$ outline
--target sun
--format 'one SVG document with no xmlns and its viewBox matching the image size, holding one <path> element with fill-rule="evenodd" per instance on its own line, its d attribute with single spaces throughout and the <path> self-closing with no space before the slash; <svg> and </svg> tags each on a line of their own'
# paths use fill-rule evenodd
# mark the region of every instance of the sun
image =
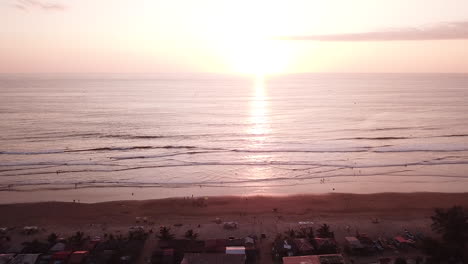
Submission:
<svg viewBox="0 0 468 264">
<path fill-rule="evenodd" d="M 242 4 L 230 4 L 228 9 L 218 15 L 215 23 L 209 23 L 208 42 L 218 54 L 226 64 L 230 71 L 237 73 L 261 75 L 285 72 L 291 60 L 293 50 L 291 45 L 287 41 L 275 40 L 273 36 L 281 35 L 278 31 L 283 25 L 278 23 L 278 14 L 282 14 L 279 8 L 276 13 L 269 1 L 264 0 L 252 3 L 250 2 Z"/>
<path fill-rule="evenodd" d="M 232 70 L 237 73 L 260 75 L 280 73 L 284 72 L 286 69 L 288 64 L 289 58 L 287 50 L 283 43 L 279 41 L 269 39 L 255 36 L 232 42 L 227 50 L 226 56 L 228 57 L 228 62 Z"/>
</svg>

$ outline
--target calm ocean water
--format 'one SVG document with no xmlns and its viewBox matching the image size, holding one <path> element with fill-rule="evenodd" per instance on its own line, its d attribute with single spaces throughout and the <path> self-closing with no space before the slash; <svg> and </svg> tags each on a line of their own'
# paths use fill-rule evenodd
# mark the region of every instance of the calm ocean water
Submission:
<svg viewBox="0 0 468 264">
<path fill-rule="evenodd" d="M 304 74 L 270 77 L 264 79 L 234 76 L 162 74 L 158 75 L 52 76 L 0 75 L 0 189 L 4 192 L 43 189 L 67 189 L 94 187 L 139 186 L 174 190 L 173 195 L 195 187 L 214 194 L 235 193 L 286 193 L 331 192 L 432 191 L 453 192 L 468 191 L 468 75 L 443 74 Z"/>
</svg>

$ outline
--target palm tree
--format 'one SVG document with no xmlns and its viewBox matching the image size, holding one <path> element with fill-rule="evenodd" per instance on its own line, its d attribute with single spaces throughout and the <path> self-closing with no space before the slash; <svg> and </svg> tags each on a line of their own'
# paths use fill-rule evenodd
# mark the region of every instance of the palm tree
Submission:
<svg viewBox="0 0 468 264">
<path fill-rule="evenodd" d="M 436 232 L 442 235 L 443 239 L 447 242 L 451 242 L 459 244 L 463 249 L 468 240 L 468 216 L 461 206 L 455 206 L 447 210 L 439 209 L 435 209 L 435 215 L 431 216 L 433 222 L 431 228 Z"/>
<path fill-rule="evenodd" d="M 442 235 L 443 243 L 432 238 L 427 238 L 423 240 L 423 250 L 436 261 L 439 261 L 447 259 L 453 259 L 462 263 L 466 263 L 468 260 L 468 254 L 465 252 L 468 241 L 468 214 L 461 206 L 455 206 L 447 210 L 441 209 L 436 209 L 435 214 L 431 218 L 433 222 L 431 226 L 434 231 Z"/>
<path fill-rule="evenodd" d="M 34 253 L 41 253 L 46 252 L 49 247 L 49 245 L 45 243 L 40 242 L 36 239 L 30 242 L 23 242 L 22 244 L 24 247 L 23 252 L 25 253 L 29 253 L 33 254 Z"/>
<path fill-rule="evenodd" d="M 298 237 L 306 238 L 306 239 L 310 241 L 314 239 L 315 237 L 314 231 L 312 227 L 307 227 L 309 228 L 301 228 L 299 232 Z"/>
<path fill-rule="evenodd" d="M 295 238 L 296 236 L 296 231 L 293 229 L 287 229 L 289 230 L 285 231 L 285 235 L 290 238 Z"/>
<path fill-rule="evenodd" d="M 192 240 L 196 240 L 198 236 L 198 233 L 195 232 L 191 229 L 190 229 L 186 231 L 185 236 L 188 239 Z"/>
<path fill-rule="evenodd" d="M 324 238 L 332 238 L 334 237 L 334 233 L 330 231 L 330 226 L 326 224 L 323 224 L 317 231 L 319 237 Z"/>
<path fill-rule="evenodd" d="M 76 234 L 68 238 L 68 241 L 72 248 L 76 249 L 80 247 L 83 244 L 84 240 L 84 233 L 79 231 L 75 233 Z"/>
<path fill-rule="evenodd" d="M 169 228 L 165 226 L 161 226 L 160 229 L 159 235 L 157 236 L 160 240 L 164 240 L 165 241 L 174 239 L 175 235 L 170 233 L 170 228 Z"/>
<path fill-rule="evenodd" d="M 48 237 L 47 240 L 51 245 L 56 243 L 58 238 L 58 237 L 55 233 L 51 233 Z"/>
<path fill-rule="evenodd" d="M 73 236 L 68 239 L 70 243 L 75 243 L 73 244 L 79 245 L 83 242 L 84 238 L 84 232 L 77 231 Z"/>
</svg>

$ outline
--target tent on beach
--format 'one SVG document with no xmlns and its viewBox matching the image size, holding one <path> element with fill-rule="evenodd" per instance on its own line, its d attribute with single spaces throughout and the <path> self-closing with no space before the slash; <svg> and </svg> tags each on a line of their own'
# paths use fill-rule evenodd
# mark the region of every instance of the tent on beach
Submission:
<svg viewBox="0 0 468 264">
<path fill-rule="evenodd" d="M 357 249 L 361 249 L 364 248 L 360 241 L 355 237 L 345 237 L 346 242 L 349 247 Z"/>
<path fill-rule="evenodd" d="M 346 245 L 346 246 L 352 254 L 358 254 L 363 253 L 365 248 L 357 237 L 345 237 Z"/>
<path fill-rule="evenodd" d="M 414 242 L 405 238 L 401 236 L 397 236 L 394 238 L 398 243 L 403 244 L 414 244 Z"/>
<path fill-rule="evenodd" d="M 51 252 L 55 252 L 64 251 L 66 246 L 65 243 L 60 242 L 56 243 L 54 246 L 53 245 L 50 249 Z"/>
<path fill-rule="evenodd" d="M 39 228 L 36 226 L 24 226 L 23 229 L 23 233 L 28 235 L 31 234 L 35 233 L 39 231 Z"/>
<path fill-rule="evenodd" d="M 226 249 L 226 254 L 241 255 L 245 255 L 245 253 L 246 251 L 244 246 L 227 246 Z"/>
<path fill-rule="evenodd" d="M 224 228 L 227 229 L 237 229 L 238 227 L 238 223 L 236 222 L 224 222 L 223 225 Z"/>
</svg>

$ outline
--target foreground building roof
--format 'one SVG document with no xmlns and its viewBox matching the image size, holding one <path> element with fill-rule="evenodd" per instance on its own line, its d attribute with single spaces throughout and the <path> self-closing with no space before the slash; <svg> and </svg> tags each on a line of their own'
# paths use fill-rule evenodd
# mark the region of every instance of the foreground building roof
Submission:
<svg viewBox="0 0 468 264">
<path fill-rule="evenodd" d="M 283 257 L 283 264 L 345 264 L 344 258 L 343 258 L 341 254 L 332 254 L 328 255 L 315 255 L 299 256 L 287 257 Z"/>
<path fill-rule="evenodd" d="M 182 264 L 244 264 L 246 259 L 245 255 L 231 255 L 227 254 L 209 253 L 186 253 L 185 255 L 184 253 L 184 258 L 181 263 Z"/>
</svg>

